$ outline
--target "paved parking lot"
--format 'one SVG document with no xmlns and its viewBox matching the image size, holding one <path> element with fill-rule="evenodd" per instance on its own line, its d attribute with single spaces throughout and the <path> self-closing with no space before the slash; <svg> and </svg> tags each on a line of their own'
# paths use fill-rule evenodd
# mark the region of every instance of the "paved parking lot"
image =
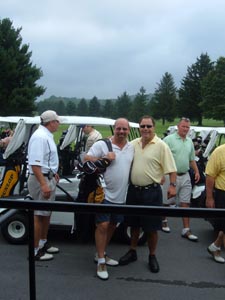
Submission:
<svg viewBox="0 0 225 300">
<path fill-rule="evenodd" d="M 146 245 L 138 247 L 138 261 L 127 266 L 109 267 L 109 281 L 102 281 L 95 276 L 96 267 L 93 261 L 95 250 L 93 241 L 84 244 L 77 240 L 68 239 L 67 235 L 62 232 L 51 232 L 50 237 L 51 242 L 60 247 L 60 253 L 56 255 L 53 261 L 36 263 L 36 300 L 68 300 L 77 299 L 82 300 L 97 299 L 116 300 L 132 299 L 171 300 L 180 299 L 184 300 L 195 299 L 201 300 L 224 299 L 225 291 L 225 266 L 214 262 L 205 249 L 213 239 L 214 234 L 211 225 L 202 219 L 192 219 L 193 232 L 199 236 L 199 243 L 194 243 L 180 237 L 181 222 L 180 218 L 169 218 L 172 231 L 169 235 L 160 231 L 160 237 L 157 255 L 161 269 L 160 273 L 154 274 L 149 271 L 147 265 L 148 255 Z M 29 300 L 29 282 L 28 249 L 27 245 L 16 246 L 7 244 L 0 234 L 1 255 L 0 260 L 0 300 Z M 113 242 L 108 249 L 108 253 L 117 259 L 127 251 L 128 246 L 124 244 Z"/>
</svg>

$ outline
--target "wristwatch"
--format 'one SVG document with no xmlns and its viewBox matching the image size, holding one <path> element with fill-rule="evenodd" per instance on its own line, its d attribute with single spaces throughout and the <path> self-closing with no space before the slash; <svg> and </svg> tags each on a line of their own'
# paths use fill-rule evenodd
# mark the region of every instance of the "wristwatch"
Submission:
<svg viewBox="0 0 225 300">
<path fill-rule="evenodd" d="M 176 187 L 176 183 L 172 183 L 171 181 L 170 186 Z"/>
</svg>

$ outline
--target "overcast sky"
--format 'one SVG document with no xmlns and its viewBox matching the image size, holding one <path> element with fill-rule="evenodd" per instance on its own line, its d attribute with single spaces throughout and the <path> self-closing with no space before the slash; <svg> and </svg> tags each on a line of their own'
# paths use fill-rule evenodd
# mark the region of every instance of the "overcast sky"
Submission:
<svg viewBox="0 0 225 300">
<path fill-rule="evenodd" d="M 225 56 L 225 0 L 219 0 L 80 0 L 5 0 L 0 2 L 0 18 L 10 18 L 15 28 L 22 27 L 21 35 L 24 43 L 29 44 L 29 49 L 32 53 L 32 63 L 43 70 L 43 76 L 39 83 L 47 88 L 45 93 L 40 99 L 46 98 L 52 95 L 66 97 L 91 98 L 96 95 L 99 99 L 116 98 L 125 91 L 130 95 L 136 94 L 142 85 L 148 93 L 153 93 L 165 72 L 171 73 L 178 89 L 182 78 L 186 75 L 187 67 L 196 62 L 197 57 L 206 52 L 214 62 L 221 56 Z"/>
</svg>

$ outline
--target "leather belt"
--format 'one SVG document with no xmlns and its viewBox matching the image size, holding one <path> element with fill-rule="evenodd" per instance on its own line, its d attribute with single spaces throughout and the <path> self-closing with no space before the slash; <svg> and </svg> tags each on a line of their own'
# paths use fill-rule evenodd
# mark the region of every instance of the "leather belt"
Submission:
<svg viewBox="0 0 225 300">
<path fill-rule="evenodd" d="M 41 174 L 45 177 L 48 177 L 48 179 L 53 179 L 51 178 L 55 177 L 56 174 L 55 174 L 51 172 L 47 173 L 43 173 Z M 30 173 L 30 175 L 35 175 L 32 173 Z"/>
<path fill-rule="evenodd" d="M 49 174 L 47 173 L 42 173 L 43 176 L 48 177 Z M 30 173 L 30 175 L 35 175 L 32 173 Z"/>
<path fill-rule="evenodd" d="M 140 186 L 134 185 L 132 184 L 133 187 L 140 190 L 146 190 L 158 187 L 160 185 L 157 183 L 152 183 L 152 184 L 145 186 Z"/>
<path fill-rule="evenodd" d="M 183 173 L 177 173 L 177 176 L 182 176 L 186 174 L 187 172 Z"/>
</svg>

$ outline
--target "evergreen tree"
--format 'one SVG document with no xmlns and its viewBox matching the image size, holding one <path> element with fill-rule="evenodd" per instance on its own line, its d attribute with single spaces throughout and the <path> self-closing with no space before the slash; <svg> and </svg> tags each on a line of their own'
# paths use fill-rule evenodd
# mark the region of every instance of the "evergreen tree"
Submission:
<svg viewBox="0 0 225 300">
<path fill-rule="evenodd" d="M 61 115 L 65 115 L 67 114 L 67 110 L 65 104 L 62 100 L 58 100 L 60 101 L 56 101 L 54 110 L 58 113 L 57 114 Z"/>
<path fill-rule="evenodd" d="M 101 109 L 101 114 L 103 117 L 112 118 L 114 114 L 114 105 L 112 100 L 106 100 Z"/>
<path fill-rule="evenodd" d="M 215 66 L 213 70 L 209 72 L 207 76 L 204 79 L 202 83 L 202 92 L 203 100 L 201 104 L 201 107 L 204 113 L 204 116 L 210 118 L 223 121 L 225 127 L 225 57 L 220 57 L 217 61 Z"/>
<path fill-rule="evenodd" d="M 79 103 L 77 107 L 77 112 L 78 116 L 87 116 L 88 114 L 88 108 L 87 101 L 83 98 L 82 98 Z"/>
<path fill-rule="evenodd" d="M 26 44 L 22 45 L 22 38 L 20 34 L 22 28 L 15 29 L 9 19 L 2 19 L 0 22 L 0 97 L 1 115 L 31 115 L 35 109 L 35 100 L 45 92 L 45 88 L 36 84 L 36 81 L 39 80 L 42 75 L 42 71 L 34 65 L 32 65 L 31 58 L 32 53 L 28 51 L 30 47 Z"/>
<path fill-rule="evenodd" d="M 69 101 L 67 104 L 66 109 L 67 115 L 71 116 L 76 115 L 77 111 L 77 108 L 75 103 L 73 102 L 75 101 Z"/>
<path fill-rule="evenodd" d="M 164 125 L 166 120 L 167 121 L 173 121 L 176 115 L 176 89 L 172 75 L 167 72 L 163 75 L 163 76 L 153 96 L 153 99 L 149 102 L 150 113 L 154 118 L 158 119 L 162 119 L 162 124 Z"/>
<path fill-rule="evenodd" d="M 96 96 L 95 96 L 90 100 L 89 105 L 89 115 L 92 116 L 100 116 L 100 104 Z"/>
<path fill-rule="evenodd" d="M 133 122 L 139 122 L 140 118 L 144 115 L 146 115 L 146 111 L 148 96 L 146 93 L 146 89 L 145 91 L 144 87 L 141 87 L 138 94 L 136 95 L 131 108 L 129 120 Z"/>
<path fill-rule="evenodd" d="M 128 119 L 131 107 L 131 101 L 129 96 L 125 91 L 122 95 L 118 97 L 115 104 L 116 114 L 116 118 L 123 117 Z"/>
<path fill-rule="evenodd" d="M 198 125 L 202 126 L 203 110 L 200 104 L 202 102 L 201 85 L 202 81 L 213 68 L 213 64 L 210 59 L 207 53 L 205 54 L 201 54 L 199 59 L 197 57 L 197 62 L 187 69 L 187 74 L 182 81 L 181 86 L 179 93 L 178 105 L 177 107 L 179 116 L 188 116 L 192 121 L 198 121 Z"/>
</svg>

